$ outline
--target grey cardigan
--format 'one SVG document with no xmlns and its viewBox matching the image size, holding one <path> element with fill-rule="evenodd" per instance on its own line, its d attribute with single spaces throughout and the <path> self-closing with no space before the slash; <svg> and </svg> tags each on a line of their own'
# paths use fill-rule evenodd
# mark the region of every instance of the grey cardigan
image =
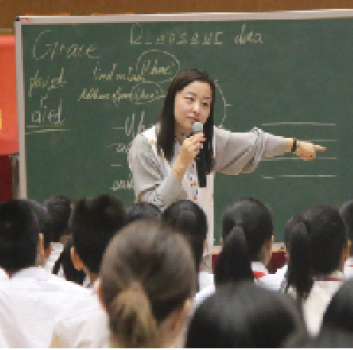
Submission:
<svg viewBox="0 0 353 350">
<path fill-rule="evenodd" d="M 215 162 L 214 171 L 232 175 L 251 172 L 257 167 L 261 159 L 284 154 L 287 145 L 287 141 L 284 137 L 272 135 L 257 128 L 255 128 L 249 132 L 239 133 L 235 133 L 215 127 L 214 129 L 215 147 Z M 160 164 L 146 137 L 140 133 L 133 141 L 129 153 L 129 165 L 133 179 L 136 201 L 144 201 L 153 203 L 162 210 L 166 209 L 169 205 L 178 200 L 187 199 L 187 195 L 179 181 L 172 172 L 165 178 L 161 172 Z"/>
</svg>

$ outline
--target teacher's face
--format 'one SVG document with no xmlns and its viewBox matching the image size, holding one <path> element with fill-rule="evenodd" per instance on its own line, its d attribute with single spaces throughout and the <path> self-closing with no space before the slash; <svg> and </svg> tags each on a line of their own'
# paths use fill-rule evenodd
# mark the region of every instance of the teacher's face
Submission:
<svg viewBox="0 0 353 350">
<path fill-rule="evenodd" d="M 195 122 L 201 122 L 203 125 L 207 120 L 210 114 L 210 109 L 212 101 L 212 93 L 210 85 L 206 82 L 194 81 L 188 85 L 182 90 L 177 93 L 175 97 L 174 111 L 175 119 L 175 130 L 177 138 L 182 132 L 188 135 L 193 131 L 192 127 Z"/>
</svg>

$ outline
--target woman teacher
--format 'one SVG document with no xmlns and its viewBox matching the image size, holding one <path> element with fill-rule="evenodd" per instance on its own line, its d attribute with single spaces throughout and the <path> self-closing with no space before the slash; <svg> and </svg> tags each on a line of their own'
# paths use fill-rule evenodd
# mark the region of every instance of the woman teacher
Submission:
<svg viewBox="0 0 353 350">
<path fill-rule="evenodd" d="M 209 252 L 213 244 L 213 200 L 214 172 L 218 172 L 235 175 L 241 173 L 252 172 L 263 158 L 272 157 L 282 155 L 286 152 L 291 152 L 306 160 L 314 159 L 317 151 L 325 151 L 324 147 L 307 142 L 273 135 L 256 128 L 247 133 L 234 133 L 214 126 L 214 107 L 216 87 L 214 82 L 207 73 L 198 69 L 185 69 L 175 76 L 167 92 L 159 121 L 151 128 L 136 136 L 132 143 L 129 154 L 129 165 L 133 178 L 136 201 L 142 201 L 151 202 L 163 210 L 176 201 L 182 199 L 189 199 L 199 204 L 206 212 L 209 224 L 208 246 L 205 251 Z M 203 146 L 205 169 L 207 174 L 207 186 L 202 188 L 198 186 L 198 181 L 195 158 L 199 153 Z M 203 132 L 193 135 L 193 125 L 197 122 L 203 123 Z"/>
</svg>

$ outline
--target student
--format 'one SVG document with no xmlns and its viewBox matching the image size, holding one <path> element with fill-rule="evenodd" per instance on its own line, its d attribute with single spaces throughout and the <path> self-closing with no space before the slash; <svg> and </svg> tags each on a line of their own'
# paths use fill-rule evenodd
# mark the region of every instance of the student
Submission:
<svg viewBox="0 0 353 350">
<path fill-rule="evenodd" d="M 302 304 L 307 327 L 311 334 L 316 335 L 321 327 L 323 314 L 333 295 L 344 281 L 345 277 L 343 273 L 344 264 L 349 254 L 349 249 L 345 226 L 339 213 L 336 209 L 323 205 L 319 205 L 313 207 L 298 215 L 292 225 L 292 230 L 290 240 L 290 254 L 288 268 L 288 285 L 287 290 Z"/>
<path fill-rule="evenodd" d="M 242 198 L 237 200 L 226 208 L 223 215 L 222 222 L 222 242 L 225 242 L 215 267 L 215 279 L 216 287 L 222 284 L 244 280 L 251 278 L 259 285 L 269 289 L 278 291 L 280 287 L 282 279 L 274 274 L 269 274 L 266 266 L 271 259 L 273 238 L 273 221 L 272 214 L 268 207 L 258 200 L 251 198 Z M 214 287 L 208 287 L 196 295 L 195 301 L 196 307 L 206 298 L 214 292 Z"/>
<path fill-rule="evenodd" d="M 353 242 L 353 200 L 349 200 L 342 205 L 339 210 L 344 222 L 346 226 L 347 235 L 350 242 Z M 350 247 L 350 255 L 348 259 L 346 261 L 344 269 L 344 273 L 347 278 L 352 278 L 353 276 L 353 247 L 351 244 Z"/>
<path fill-rule="evenodd" d="M 114 238 L 108 247 L 104 256 L 100 273 L 99 298 L 109 317 L 110 347 L 171 347 L 179 336 L 185 321 L 195 290 L 195 268 L 191 251 L 184 239 L 170 228 L 158 223 L 138 221 L 124 228 L 121 233 Z"/>
<path fill-rule="evenodd" d="M 73 239 L 73 246 L 71 249 L 71 254 L 74 265 L 77 270 L 83 270 L 90 279 L 92 285 L 97 278 L 103 254 L 109 242 L 112 238 L 126 223 L 127 219 L 125 209 L 122 202 L 118 198 L 111 195 L 98 195 L 100 196 L 86 198 L 78 201 L 73 212 L 70 222 L 70 228 Z"/>
<path fill-rule="evenodd" d="M 219 172 L 236 175 L 240 173 L 252 172 L 262 159 L 292 152 L 306 160 L 314 159 L 317 151 L 324 151 L 325 148 L 311 143 L 272 135 L 256 128 L 247 133 L 234 133 L 214 127 L 214 107 L 216 91 L 216 85 L 206 72 L 199 69 L 184 69 L 173 78 L 166 95 L 158 123 L 135 138 L 132 143 L 129 153 L 129 166 L 132 173 L 136 202 L 145 201 L 153 203 L 163 210 L 176 201 L 182 199 L 190 199 L 200 205 L 206 213 L 210 230 L 206 249 L 208 259 L 205 259 L 206 267 L 211 272 L 210 250 L 213 244 L 213 191 L 214 173 Z M 199 153 L 203 143 L 204 169 L 207 176 L 206 187 L 199 187 L 195 158 Z M 193 127 L 196 122 L 203 124 L 203 132 L 193 134 Z"/>
<path fill-rule="evenodd" d="M 163 221 L 183 234 L 189 243 L 195 260 L 195 265 L 198 278 L 198 290 L 201 290 L 206 287 L 214 284 L 214 279 L 213 274 L 206 272 L 201 269 L 201 263 L 205 246 L 206 246 L 207 233 L 208 227 L 206 214 L 197 204 L 189 200 L 180 200 L 170 205 L 163 213 Z"/>
<path fill-rule="evenodd" d="M 324 314 L 323 318 L 322 327 L 327 329 L 327 327 L 337 329 L 351 333 L 353 336 L 353 281 L 349 280 L 343 284 L 333 296 Z"/>
<path fill-rule="evenodd" d="M 58 258 L 63 250 L 65 244 L 70 236 L 68 228 L 68 224 L 71 213 L 72 205 L 71 199 L 66 196 L 53 196 L 43 203 L 46 209 L 52 220 L 53 226 L 53 245 L 51 253 L 47 261 L 46 266 L 47 271 L 52 272 L 53 267 Z"/>
<path fill-rule="evenodd" d="M 8 347 L 34 347 L 39 348 L 48 347 L 56 315 L 67 307 L 74 301 L 89 293 L 86 289 L 64 280 L 47 272 L 43 267 L 39 266 L 39 257 L 44 251 L 43 238 L 37 217 L 28 201 L 22 200 L 11 200 L 0 203 L 0 265 L 10 277 L 0 283 L 0 328 L 5 336 Z"/>
<path fill-rule="evenodd" d="M 121 229 L 126 224 L 127 218 L 125 209 L 121 201 L 116 197 L 109 195 L 98 195 L 100 196 L 86 198 L 78 201 L 73 212 L 70 222 L 70 226 L 74 243 L 71 249 L 71 255 L 76 269 L 85 271 L 91 282 L 92 289 L 91 294 L 88 298 L 84 298 L 74 303 L 64 312 L 59 315 L 56 319 L 51 343 L 51 347 L 99 347 L 106 339 L 108 335 L 107 330 L 107 318 L 105 314 L 98 303 L 96 282 L 98 277 L 99 270 L 104 252 L 110 241 Z M 90 319 L 96 321 L 91 329 Z"/>
<path fill-rule="evenodd" d="M 271 211 L 265 204 L 258 200 L 251 198 L 241 198 L 225 209 L 222 220 L 222 238 L 224 242 L 231 232 L 243 232 L 251 263 L 251 267 L 256 283 L 267 288 L 275 290 L 279 290 L 281 280 L 274 274 L 269 274 L 267 267 L 272 255 L 272 246 L 274 237 L 273 218 Z M 241 240 L 241 234 L 235 235 Z"/>
<path fill-rule="evenodd" d="M 296 332 L 305 331 L 305 326 L 300 309 L 292 298 L 282 293 L 267 290 L 257 286 L 252 282 L 243 282 L 238 284 L 231 284 L 217 288 L 216 292 L 205 301 L 195 312 L 188 329 L 186 347 L 191 348 L 244 348 L 248 347 L 261 348 L 267 347 L 272 348 L 280 347 L 285 340 Z"/>
</svg>

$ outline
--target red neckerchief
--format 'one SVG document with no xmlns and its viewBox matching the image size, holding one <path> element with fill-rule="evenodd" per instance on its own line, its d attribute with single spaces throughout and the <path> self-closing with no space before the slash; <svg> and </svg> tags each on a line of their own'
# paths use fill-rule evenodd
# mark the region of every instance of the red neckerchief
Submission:
<svg viewBox="0 0 353 350">
<path fill-rule="evenodd" d="M 253 276 L 254 274 L 255 278 L 260 278 L 266 276 L 266 273 L 261 272 L 257 271 L 253 271 Z"/>
</svg>

